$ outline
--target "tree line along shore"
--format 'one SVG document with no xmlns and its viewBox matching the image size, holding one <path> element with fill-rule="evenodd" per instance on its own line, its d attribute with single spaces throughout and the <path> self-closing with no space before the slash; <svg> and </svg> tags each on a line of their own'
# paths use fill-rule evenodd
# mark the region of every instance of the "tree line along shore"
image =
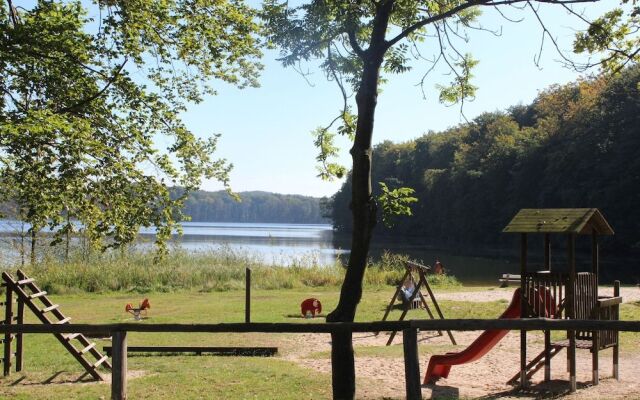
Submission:
<svg viewBox="0 0 640 400">
<path fill-rule="evenodd" d="M 391 188 L 411 187 L 418 201 L 412 205 L 412 216 L 398 216 L 392 226 L 376 226 L 376 236 L 421 236 L 433 245 L 454 246 L 462 245 L 512 247 L 513 242 L 500 232 L 520 208 L 599 208 L 613 227 L 615 235 L 602 241 L 602 249 L 617 253 L 634 253 L 640 248 L 640 209 L 636 206 L 640 200 L 640 160 L 637 156 L 640 146 L 640 66 L 633 66 L 614 78 L 594 77 L 562 85 L 555 85 L 543 90 L 531 104 L 515 105 L 506 110 L 485 113 L 471 121 L 440 132 L 430 132 L 414 140 L 402 143 L 383 142 L 375 147 L 373 154 L 373 168 L 374 195 L 380 196 L 379 181 Z M 351 220 L 349 209 L 351 180 L 349 176 L 343 186 L 331 199 L 332 221 L 337 232 L 350 232 Z"/>
</svg>

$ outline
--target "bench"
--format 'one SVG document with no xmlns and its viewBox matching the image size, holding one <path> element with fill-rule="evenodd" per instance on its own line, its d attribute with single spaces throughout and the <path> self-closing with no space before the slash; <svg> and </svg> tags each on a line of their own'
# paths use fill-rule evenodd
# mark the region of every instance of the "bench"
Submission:
<svg viewBox="0 0 640 400">
<path fill-rule="evenodd" d="M 510 282 L 511 283 L 520 283 L 522 277 L 518 274 L 503 274 L 501 278 L 499 279 L 500 285 L 501 288 L 508 287 Z"/>
</svg>

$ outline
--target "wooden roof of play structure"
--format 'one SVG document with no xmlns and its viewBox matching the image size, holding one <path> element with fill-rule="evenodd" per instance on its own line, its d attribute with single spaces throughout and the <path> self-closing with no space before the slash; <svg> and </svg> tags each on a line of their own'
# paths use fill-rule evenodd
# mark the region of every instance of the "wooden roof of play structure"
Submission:
<svg viewBox="0 0 640 400">
<path fill-rule="evenodd" d="M 565 209 L 521 209 L 503 230 L 503 232 L 512 233 L 562 233 L 591 234 L 594 232 L 599 235 L 613 235 L 614 231 L 597 208 L 567 208 Z"/>
</svg>

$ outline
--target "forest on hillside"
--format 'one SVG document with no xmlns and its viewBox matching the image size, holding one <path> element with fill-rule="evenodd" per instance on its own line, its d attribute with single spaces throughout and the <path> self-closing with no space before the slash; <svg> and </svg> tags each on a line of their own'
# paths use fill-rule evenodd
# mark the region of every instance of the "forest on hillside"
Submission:
<svg viewBox="0 0 640 400">
<path fill-rule="evenodd" d="M 208 192 L 204 191 L 197 191 L 190 194 L 185 202 L 184 213 L 191 217 L 191 221 L 208 222 L 252 222 L 275 223 L 327 223 L 329 219 L 322 217 L 321 206 L 322 199 L 318 198 L 299 195 L 289 195 L 257 191 L 243 192 L 239 193 L 240 201 L 235 200 L 225 191 Z"/>
<path fill-rule="evenodd" d="M 392 228 L 377 224 L 375 236 L 412 235 L 423 237 L 432 245 L 498 245 L 513 246 L 513 237 L 500 232 L 520 208 L 596 207 L 600 209 L 617 234 L 604 242 L 605 248 L 625 251 L 639 250 L 640 244 L 640 67 L 635 65 L 614 78 L 594 77 L 563 85 L 552 86 L 541 92 L 531 104 L 513 106 L 505 111 L 487 112 L 471 121 L 441 132 L 430 132 L 414 140 L 403 143 L 383 142 L 375 147 L 373 159 L 373 184 L 376 197 L 380 192 L 379 182 L 384 182 L 389 188 L 412 187 L 419 202 L 412 204 L 413 215 L 397 217 Z M 335 229 L 342 232 L 350 232 L 350 177 L 332 199 L 332 218 Z"/>
</svg>

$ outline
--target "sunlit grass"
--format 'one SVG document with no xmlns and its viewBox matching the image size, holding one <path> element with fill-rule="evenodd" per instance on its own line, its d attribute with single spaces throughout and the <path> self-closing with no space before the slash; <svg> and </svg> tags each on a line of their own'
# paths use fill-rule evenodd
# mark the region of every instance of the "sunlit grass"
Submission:
<svg viewBox="0 0 640 400">
<path fill-rule="evenodd" d="M 249 398 L 267 399 L 330 398 L 330 374 L 314 372 L 289 361 L 285 357 L 299 350 L 294 344 L 294 334 L 214 334 L 198 333 L 178 334 L 130 332 L 128 336 L 128 345 L 203 346 L 278 346 L 280 351 L 277 357 L 260 358 L 240 357 L 132 355 L 129 359 L 129 371 L 137 375 L 128 381 L 129 397 L 139 399 L 200 398 L 204 392 L 210 398 L 242 399 Z M 75 323 L 107 323 L 132 322 L 131 315 L 123 311 L 126 303 L 139 303 L 144 296 L 149 298 L 152 306 L 147 319 L 139 323 L 215 323 L 244 322 L 244 291 L 207 292 L 196 290 L 183 290 L 174 292 L 129 293 L 125 292 L 58 294 L 50 296 Z M 0 380 L 0 398 L 23 399 L 88 399 L 109 398 L 109 384 L 44 384 L 47 380 L 60 373 L 53 382 L 70 381 L 80 376 L 82 369 L 51 335 L 31 334 L 25 336 L 25 371 Z M 323 322 L 323 319 L 305 319 L 300 316 L 300 302 L 309 296 L 320 299 L 325 313 L 336 306 L 339 296 L 339 287 L 301 287 L 290 289 L 255 289 L 252 293 L 252 322 Z M 439 300 L 445 318 L 497 318 L 508 305 L 503 301 L 474 302 Z M 356 321 L 373 321 L 381 319 L 395 288 L 387 286 L 366 288 L 356 316 Z M 393 346 L 365 346 L 354 343 L 357 357 L 402 358 L 402 346 L 399 338 Z M 426 342 L 420 344 L 420 355 L 445 353 L 462 347 Z M 621 343 L 624 353 L 637 351 L 640 333 L 621 333 Z M 640 304 L 622 304 L 621 319 L 640 320 Z M 331 357 L 328 351 L 312 351 L 306 358 L 327 360 Z M 428 317 L 425 310 L 409 311 L 406 319 L 422 319 Z M 398 320 L 400 309 L 393 309 L 388 320 Z M 27 322 L 37 322 L 32 313 L 26 313 Z M 111 344 L 106 340 L 97 340 L 98 348 Z M 452 289 L 434 288 L 435 296 Z M 535 343 L 541 343 L 542 336 L 537 334 Z"/>
<path fill-rule="evenodd" d="M 287 266 L 271 265 L 263 262 L 250 253 L 226 248 L 205 252 L 188 252 L 181 250 L 173 251 L 161 261 L 154 260 L 154 253 L 140 251 L 114 252 L 92 256 L 87 260 L 78 256 L 66 261 L 53 257 L 46 258 L 37 265 L 25 268 L 28 274 L 36 278 L 40 287 L 51 293 L 107 292 L 118 291 L 142 293 L 155 292 L 170 292 L 178 290 L 196 290 L 205 292 L 228 291 L 245 287 L 245 268 L 252 268 L 252 287 L 259 289 L 284 289 L 326 287 L 340 287 L 346 270 L 339 261 L 327 266 L 301 260 Z M 378 262 L 369 264 L 363 285 L 369 287 L 397 285 L 404 273 L 402 262 L 407 257 L 386 255 Z M 443 275 L 430 275 L 428 279 L 432 285 L 440 287 L 459 287 L 459 283 L 455 277 Z"/>
</svg>

